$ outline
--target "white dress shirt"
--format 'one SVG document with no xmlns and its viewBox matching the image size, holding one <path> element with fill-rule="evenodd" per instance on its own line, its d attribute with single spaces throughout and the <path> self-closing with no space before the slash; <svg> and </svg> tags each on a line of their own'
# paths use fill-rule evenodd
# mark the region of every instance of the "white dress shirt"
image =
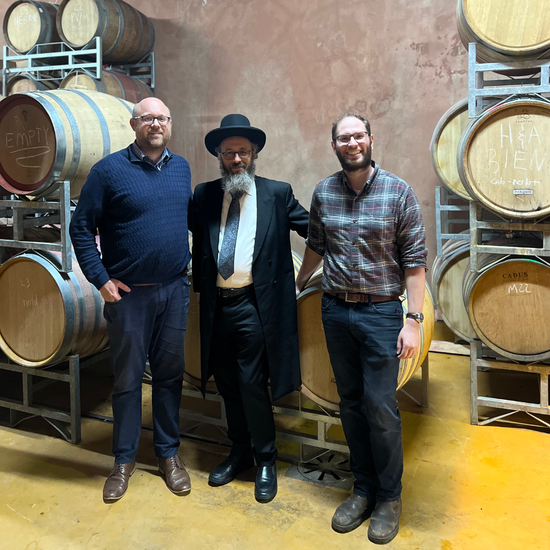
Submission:
<svg viewBox="0 0 550 550">
<path fill-rule="evenodd" d="M 253 281 L 252 274 L 252 264 L 255 241 L 257 222 L 257 198 L 256 187 L 255 184 L 250 187 L 249 191 L 240 198 L 240 216 L 236 244 L 234 263 L 234 274 L 225 281 L 218 273 L 217 280 L 217 286 L 223 288 L 239 288 L 250 285 Z M 232 197 L 230 193 L 225 192 L 222 207 L 220 228 L 218 246 L 218 262 L 223 240 L 228 212 Z"/>
</svg>

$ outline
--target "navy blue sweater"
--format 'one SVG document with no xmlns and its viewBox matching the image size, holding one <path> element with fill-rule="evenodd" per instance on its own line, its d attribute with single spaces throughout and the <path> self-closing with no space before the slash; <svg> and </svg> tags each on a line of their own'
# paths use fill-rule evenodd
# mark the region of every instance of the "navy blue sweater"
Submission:
<svg viewBox="0 0 550 550">
<path fill-rule="evenodd" d="M 182 273 L 190 260 L 188 237 L 188 214 L 192 197 L 190 168 L 188 163 L 183 157 L 173 154 L 160 171 L 152 165 L 140 160 L 130 147 L 109 155 L 94 165 L 83 188 L 70 225 L 70 235 L 79 264 L 86 278 L 99 289 L 111 278 L 118 279 L 127 284 L 156 283 L 167 281 Z M 100 235 L 101 257 L 95 243 L 96 227 Z"/>
</svg>

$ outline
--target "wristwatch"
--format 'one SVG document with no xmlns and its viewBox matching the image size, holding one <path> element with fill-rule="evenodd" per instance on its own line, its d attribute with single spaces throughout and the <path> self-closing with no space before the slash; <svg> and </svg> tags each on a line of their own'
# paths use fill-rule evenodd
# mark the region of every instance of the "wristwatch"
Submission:
<svg viewBox="0 0 550 550">
<path fill-rule="evenodd" d="M 412 313 L 410 312 L 406 314 L 406 318 L 415 320 L 419 324 L 423 322 L 424 318 L 424 316 L 422 312 L 418 313 Z"/>
</svg>

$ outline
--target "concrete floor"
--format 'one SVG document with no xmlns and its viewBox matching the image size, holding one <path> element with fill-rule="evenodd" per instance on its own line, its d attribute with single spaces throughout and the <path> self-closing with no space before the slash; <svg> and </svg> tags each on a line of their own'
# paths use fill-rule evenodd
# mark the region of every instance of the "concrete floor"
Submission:
<svg viewBox="0 0 550 550">
<path fill-rule="evenodd" d="M 0 550 L 76 550 L 83 549 L 136 550 L 195 549 L 284 550 L 375 548 L 366 538 L 366 524 L 345 536 L 332 531 L 329 524 L 335 508 L 348 496 L 345 491 L 285 476 L 292 465 L 279 461 L 279 493 L 271 504 L 258 504 L 253 497 L 254 471 L 227 486 L 213 489 L 207 485 L 208 474 L 226 451 L 218 445 L 182 440 L 181 454 L 191 473 L 193 488 L 189 497 L 175 497 L 157 474 L 150 430 L 143 432 L 136 471 L 126 496 L 116 504 L 104 505 L 101 496 L 103 484 L 113 462 L 110 452 L 111 425 L 84 419 L 81 445 L 73 446 L 58 437 L 41 418 L 23 422 L 18 429 L 0 428 Z M 403 401 L 402 411 L 405 463 L 403 499 L 404 507 L 399 536 L 386 548 L 411 550 L 550 549 L 550 488 L 549 477 L 550 435 L 530 429 L 469 425 L 469 357 L 431 353 L 430 407 L 427 411 Z M 96 410 L 108 408 L 108 399 L 102 399 Z M 144 418 L 150 414 L 146 398 Z M 111 383 L 103 378 L 103 389 Z"/>
</svg>

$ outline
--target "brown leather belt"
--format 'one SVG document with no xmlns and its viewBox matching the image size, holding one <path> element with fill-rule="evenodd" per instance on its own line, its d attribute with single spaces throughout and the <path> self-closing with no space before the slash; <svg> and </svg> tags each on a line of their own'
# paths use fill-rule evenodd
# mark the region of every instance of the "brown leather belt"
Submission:
<svg viewBox="0 0 550 550">
<path fill-rule="evenodd" d="M 356 303 L 358 302 L 363 303 L 376 303 L 392 301 L 398 301 L 400 296 L 388 296 L 376 295 L 360 293 L 352 293 L 348 292 L 344 293 L 332 293 L 328 293 L 332 295 L 347 302 Z"/>
</svg>

